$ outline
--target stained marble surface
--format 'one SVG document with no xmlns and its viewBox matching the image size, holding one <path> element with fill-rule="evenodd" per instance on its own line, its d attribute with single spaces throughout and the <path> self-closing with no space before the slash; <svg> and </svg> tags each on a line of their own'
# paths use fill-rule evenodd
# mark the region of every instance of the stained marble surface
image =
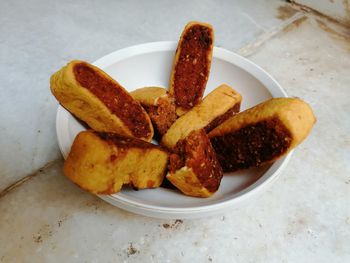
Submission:
<svg viewBox="0 0 350 263">
<path fill-rule="evenodd" d="M 345 24 L 350 25 L 350 1 L 348 0 L 293 0 L 291 1 L 304 6 L 308 7 L 306 8 L 311 8 L 328 16 L 336 19 L 341 22 Z"/>
<path fill-rule="evenodd" d="M 46 32 L 48 37 L 34 53 L 41 53 L 42 65 L 37 57 L 33 67 L 25 67 L 30 65 L 29 44 L 16 49 L 14 35 L 0 42 L 2 55 L 0 77 L 4 84 L 13 84 L 14 89 L 3 89 L 14 97 L 13 103 L 1 101 L 1 108 L 6 103 L 6 113 L 1 109 L 2 128 L 15 144 L 0 140 L 0 146 L 10 150 L 1 152 L 0 160 L 3 170 L 0 179 L 0 189 L 48 161 L 57 160 L 38 172 L 32 178 L 0 198 L 0 262 L 272 262 L 350 262 L 350 163 L 349 75 L 350 61 L 350 48 L 349 30 L 309 14 L 297 13 L 299 19 L 291 23 L 278 32 L 271 34 L 283 21 L 277 19 L 278 13 L 274 4 L 269 7 L 266 2 L 235 3 L 232 7 L 237 13 L 235 23 L 228 26 L 223 22 L 226 17 L 216 17 L 219 29 L 231 34 L 221 43 L 225 48 L 236 49 L 272 74 L 291 96 L 298 96 L 309 102 L 314 110 L 318 121 L 310 136 L 295 152 L 290 162 L 279 178 L 259 195 L 253 196 L 225 213 L 214 217 L 195 220 L 162 220 L 143 217 L 120 210 L 79 189 L 62 175 L 62 161 L 59 157 L 54 136 L 54 122 L 55 102 L 48 93 L 47 79 L 49 72 L 71 58 L 79 56 L 84 59 L 93 59 L 118 47 L 157 39 L 147 31 L 139 30 L 140 35 L 128 35 L 125 31 L 128 25 L 113 26 L 95 34 L 106 34 L 112 30 L 124 35 L 121 39 L 113 38 L 109 47 L 101 47 L 92 41 L 85 50 L 79 49 L 89 31 L 114 19 L 97 16 L 96 23 L 86 20 L 81 13 L 71 18 L 74 11 L 63 11 L 69 6 L 77 12 L 80 3 L 53 6 L 44 8 L 39 0 L 36 12 L 41 12 L 47 21 L 55 21 L 45 12 L 57 13 L 56 19 L 70 20 L 80 25 L 86 23 L 86 30 L 71 47 L 67 44 L 59 51 L 59 45 L 48 46 L 53 36 L 73 34 L 77 29 L 64 27 L 48 32 L 49 25 L 41 25 L 37 32 L 27 33 L 26 40 Z M 250 25 L 248 20 L 244 20 L 243 12 L 249 13 L 260 26 L 256 34 L 243 36 L 241 44 L 229 41 L 236 25 Z M 191 15 L 191 11 L 186 11 L 179 24 L 171 25 L 177 28 L 167 33 L 166 39 L 175 39 L 177 32 Z M 0 3 L 9 11 L 0 16 L 0 21 L 16 27 L 8 3 Z M 207 14 L 210 9 L 227 10 L 230 2 L 223 2 L 221 6 L 198 12 L 205 19 L 213 18 Z M 174 23 L 176 17 L 163 4 L 156 12 L 160 15 L 165 12 Z M 158 21 L 139 12 L 142 21 L 149 26 Z M 25 63 L 10 60 L 10 49 L 19 59 L 23 56 L 29 60 Z M 117 4 L 129 10 L 136 2 Z M 91 15 L 95 6 L 89 3 L 85 13 Z M 20 92 L 21 83 L 29 85 L 24 94 Z M 37 147 L 36 166 L 30 163 Z M 25 124 L 22 129 L 13 129 L 15 123 Z M 30 18 L 29 13 L 23 8 L 23 19 Z M 15 117 L 20 113 L 26 114 L 22 121 Z M 106 7 L 102 7 L 100 12 L 113 13 Z M 18 162 L 16 152 L 24 161 L 23 165 Z M 160 25 L 158 30 L 165 29 L 167 25 Z M 40 96 L 49 100 L 43 104 Z M 37 133 L 25 132 L 34 128 Z M 266 10 L 259 14 L 259 8 Z"/>
</svg>

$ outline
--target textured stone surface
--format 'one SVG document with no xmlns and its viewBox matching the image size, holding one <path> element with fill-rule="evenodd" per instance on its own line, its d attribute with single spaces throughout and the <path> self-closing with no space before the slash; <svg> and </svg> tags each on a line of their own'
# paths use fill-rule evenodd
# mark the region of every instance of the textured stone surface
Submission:
<svg viewBox="0 0 350 263">
<path fill-rule="evenodd" d="M 348 203 L 350 199 L 350 130 L 348 89 L 350 61 L 349 40 L 347 30 L 311 17 L 294 23 L 261 45 L 250 45 L 249 58 L 272 74 L 291 96 L 298 96 L 310 103 L 314 110 L 318 121 L 309 138 L 296 149 L 290 162 L 279 178 L 264 191 L 246 200 L 220 216 L 195 220 L 162 220 L 143 217 L 120 210 L 79 189 L 62 175 L 62 163 L 60 159 L 33 178 L 0 198 L 0 262 L 337 262 L 350 262 L 350 207 Z M 1 140 L 1 149 L 11 149 L 1 153 L 1 167 L 14 174 L 21 164 L 15 158 L 15 147 L 23 147 L 16 152 L 25 160 L 30 160 L 34 154 L 26 148 L 36 147 L 32 136 L 51 142 L 47 145 L 43 144 L 39 147 L 47 161 L 58 155 L 53 136 L 55 103 L 51 98 L 42 79 L 41 89 L 45 90 L 51 112 L 42 110 L 47 116 L 40 119 L 41 113 L 30 119 L 31 104 L 44 107 L 31 92 L 37 78 L 39 88 L 40 76 L 47 77 L 50 65 L 55 68 L 80 52 L 87 59 L 92 59 L 115 49 L 111 46 L 105 49 L 98 47 L 95 55 L 76 49 L 72 48 L 55 57 L 55 52 L 33 50 L 33 52 L 44 52 L 42 69 L 34 70 L 42 65 L 35 63 L 33 67 L 26 67 L 24 62 L 19 72 L 16 63 L 0 63 L 1 67 L 12 67 L 12 71 L 0 71 L 2 78 L 8 79 L 5 75 L 13 76 L 13 83 L 25 83 L 25 75 L 29 80 L 30 88 L 26 86 L 26 96 L 19 94 L 20 84 L 14 90 L 6 89 L 6 94 L 11 93 L 14 99 L 6 105 L 14 107 L 0 112 L 3 122 L 0 129 L 7 130 L 7 136 L 18 143 L 13 146 Z M 19 110 L 27 114 L 20 123 L 25 121 L 26 129 L 33 129 L 35 121 L 47 129 L 47 133 L 34 134 L 24 138 L 25 129 L 16 130 L 10 123 L 16 122 Z M 125 36 L 122 45 L 135 44 L 142 40 L 151 41 L 143 36 Z M 57 3 L 50 10 L 61 14 L 66 19 L 75 13 L 71 10 L 63 12 L 64 8 Z M 2 40 L 0 44 L 6 47 L 0 49 L 6 60 L 6 50 L 21 51 Z M 8 9 L 7 16 L 0 16 L 2 22 L 17 14 Z M 143 17 L 145 25 L 156 19 Z M 121 28 L 120 32 L 126 34 L 127 23 Z M 76 14 L 77 20 L 84 21 L 84 16 Z M 79 4 L 71 4 L 77 12 Z M 3 118 L 11 113 L 13 118 Z M 25 49 L 21 54 L 28 57 Z M 249 9 L 257 8 L 253 3 Z M 16 106 L 19 101 L 26 103 Z M 182 27 L 177 23 L 177 31 Z M 170 34 L 164 39 L 172 39 Z M 22 75 L 16 79 L 16 73 Z M 4 183 L 6 175 L 1 177 Z M 45 122 L 53 122 L 46 126 Z M 50 151 L 52 156 L 46 157 Z M 119 5 L 133 5 L 125 3 Z"/>
</svg>

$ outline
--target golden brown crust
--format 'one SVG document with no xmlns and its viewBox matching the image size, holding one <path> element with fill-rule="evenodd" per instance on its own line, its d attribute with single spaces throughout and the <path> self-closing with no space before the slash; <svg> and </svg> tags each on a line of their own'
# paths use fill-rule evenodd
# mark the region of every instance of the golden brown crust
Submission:
<svg viewBox="0 0 350 263">
<path fill-rule="evenodd" d="M 148 115 L 138 102 L 132 98 L 124 88 L 117 82 L 101 70 L 85 62 L 79 61 L 72 61 L 56 73 L 51 78 L 51 91 L 60 103 L 68 110 L 77 117 L 85 122 L 96 131 L 113 132 L 127 136 L 131 136 L 150 141 L 153 136 L 153 128 Z"/>
<path fill-rule="evenodd" d="M 293 98 L 276 98 L 267 101 L 245 111 L 237 114 L 226 121 L 209 133 L 210 138 L 224 171 L 233 171 L 261 165 L 275 160 L 286 154 L 304 140 L 309 133 L 316 120 L 311 109 L 308 104 L 299 99 Z"/>
<path fill-rule="evenodd" d="M 194 130 L 205 128 L 208 129 L 208 127 L 213 128 L 213 121 L 217 124 L 225 119 L 217 119 L 223 116 L 226 118 L 231 117 L 225 113 L 233 114 L 232 109 L 237 112 L 239 108 L 242 98 L 240 94 L 233 89 L 226 85 L 221 85 L 206 96 L 201 103 L 197 105 L 185 114 L 176 120 L 163 137 L 161 142 L 165 146 L 170 149 L 174 148 L 178 141 L 183 139 L 187 136 Z"/>
<path fill-rule="evenodd" d="M 208 197 L 218 190 L 223 174 L 221 167 L 216 157 L 216 155 L 212 147 L 209 139 L 203 129 L 192 132 L 183 140 L 178 143 L 176 148 L 177 153 L 170 155 L 169 172 L 167 175 L 167 179 L 177 187 L 182 192 L 187 195 L 199 197 Z"/>
<path fill-rule="evenodd" d="M 170 94 L 174 96 L 177 109 L 177 114 L 180 116 L 189 110 L 200 102 L 202 98 L 207 81 L 208 81 L 211 64 L 214 38 L 214 32 L 212 26 L 205 23 L 193 22 L 188 23 L 183 31 L 178 44 L 170 79 L 169 90 Z"/>
<path fill-rule="evenodd" d="M 71 180 L 83 189 L 95 194 L 110 194 L 118 192 L 124 184 L 129 184 L 139 189 L 159 187 L 163 180 L 164 174 L 166 170 L 168 159 L 168 153 L 159 147 L 138 139 L 107 133 L 99 133 L 91 131 L 85 131 L 78 134 L 74 141 L 67 159 L 64 165 L 64 174 Z"/>
<path fill-rule="evenodd" d="M 147 112 L 156 130 L 160 136 L 164 135 L 170 127 L 175 121 L 177 117 L 175 110 L 175 103 L 173 98 L 169 96 L 168 92 L 164 88 L 156 87 L 146 87 L 144 88 L 138 89 L 130 93 L 134 99 L 140 102 Z"/>
<path fill-rule="evenodd" d="M 156 105 L 157 99 L 164 96 L 168 96 L 168 93 L 166 89 L 161 87 L 152 86 L 148 87 L 139 88 L 135 90 L 130 92 L 130 95 L 142 105 L 144 106 L 148 106 L 148 107 Z"/>
</svg>

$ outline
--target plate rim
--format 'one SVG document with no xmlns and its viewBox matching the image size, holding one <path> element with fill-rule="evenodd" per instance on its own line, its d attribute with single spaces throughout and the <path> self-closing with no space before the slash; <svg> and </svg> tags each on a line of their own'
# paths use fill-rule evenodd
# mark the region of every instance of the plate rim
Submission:
<svg viewBox="0 0 350 263">
<path fill-rule="evenodd" d="M 162 218 L 175 218 L 174 216 L 185 218 L 191 218 L 215 214 L 248 198 L 257 193 L 279 177 L 280 173 L 287 165 L 294 151 L 293 149 L 284 157 L 273 163 L 263 175 L 259 179 L 249 186 L 234 194 L 231 198 L 211 204 L 196 206 L 198 207 L 169 207 L 147 204 L 128 199 L 126 195 L 121 192 L 111 195 L 97 195 L 98 197 L 111 204 L 127 211 L 148 216 Z M 213 57 L 226 61 L 240 68 L 248 73 L 261 82 L 274 98 L 278 93 L 278 97 L 288 97 L 288 95 L 277 81 L 265 70 L 248 59 L 238 54 L 223 48 L 214 46 Z M 120 49 L 110 53 L 96 60 L 92 64 L 103 69 L 109 67 L 110 65 L 141 54 L 146 54 L 151 52 L 168 51 L 175 50 L 177 45 L 177 41 L 158 41 L 156 42 L 150 42 L 131 46 Z M 60 136 L 68 137 L 68 134 L 62 134 L 58 127 L 62 125 L 61 121 L 65 119 L 64 114 L 70 114 L 59 104 L 56 115 L 56 131 L 59 148 L 65 160 L 67 155 L 64 150 Z M 267 176 L 264 175 L 270 170 L 276 168 L 278 165 L 277 169 Z"/>
</svg>

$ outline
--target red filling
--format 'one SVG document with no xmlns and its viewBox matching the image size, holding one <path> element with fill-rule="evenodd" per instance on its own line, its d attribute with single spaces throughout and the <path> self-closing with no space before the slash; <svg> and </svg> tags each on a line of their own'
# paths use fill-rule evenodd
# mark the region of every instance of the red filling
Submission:
<svg viewBox="0 0 350 263">
<path fill-rule="evenodd" d="M 176 104 L 185 109 L 191 109 L 194 105 L 198 104 L 202 97 L 208 79 L 210 67 L 209 54 L 211 52 L 213 39 L 212 29 L 199 25 L 195 25 L 190 27 L 183 36 L 182 40 L 179 45 L 180 54 L 174 70 L 175 71 L 174 78 L 174 93 Z"/>
<path fill-rule="evenodd" d="M 158 132 L 159 132 L 160 136 L 164 135 L 170 127 L 175 121 L 177 117 L 175 110 L 175 105 L 173 99 L 172 99 L 168 97 L 164 98 L 160 97 L 158 100 L 157 105 L 147 106 L 149 107 L 145 106 L 144 107 L 149 115 L 151 120 L 155 127 Z"/>
<path fill-rule="evenodd" d="M 114 81 L 110 80 L 95 70 L 86 63 L 80 63 L 74 66 L 74 72 L 76 79 L 80 85 L 87 89 L 102 101 L 110 111 L 121 119 L 131 131 L 134 136 L 140 138 L 146 138 L 150 136 L 151 132 L 148 120 L 145 117 L 145 113 L 140 104 L 133 99 L 119 84 Z"/>
<path fill-rule="evenodd" d="M 169 168 L 170 172 L 174 172 L 179 169 L 186 165 L 188 168 L 192 168 L 193 171 L 202 185 L 211 192 L 215 192 L 219 187 L 223 174 L 222 169 L 216 157 L 214 150 L 211 145 L 210 141 L 206 134 L 204 130 L 192 131 L 184 140 L 183 140 L 178 143 L 176 147 L 177 154 L 171 154 L 170 159 Z"/>
</svg>

